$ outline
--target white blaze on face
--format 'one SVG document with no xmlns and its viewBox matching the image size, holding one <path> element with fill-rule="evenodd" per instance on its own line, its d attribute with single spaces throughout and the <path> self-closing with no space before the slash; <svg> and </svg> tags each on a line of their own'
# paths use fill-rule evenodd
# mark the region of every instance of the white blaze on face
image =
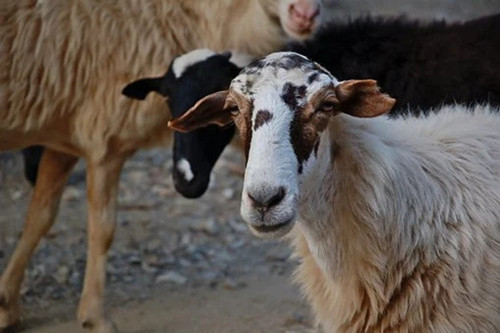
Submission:
<svg viewBox="0 0 500 333">
<path fill-rule="evenodd" d="M 302 143 L 300 126 L 305 125 L 299 120 L 291 129 L 295 118 L 303 116 L 304 110 L 312 95 L 336 81 L 333 77 L 303 56 L 292 53 L 275 53 L 247 68 L 232 82 L 231 89 L 254 102 L 251 112 L 251 139 L 244 182 L 241 211 L 243 218 L 250 224 L 256 226 L 263 224 L 270 226 L 286 223 L 295 217 L 299 192 L 299 179 L 303 171 L 310 171 L 314 164 L 313 152 L 308 156 L 303 156 L 299 166 L 300 149 Z M 255 197 L 266 199 L 272 197 L 281 187 L 286 194 L 280 202 L 267 209 L 265 215 L 255 207 Z"/>
<path fill-rule="evenodd" d="M 271 219 L 282 222 L 291 219 L 295 213 L 288 205 L 293 205 L 298 192 L 297 183 L 297 160 L 290 141 L 290 124 L 293 118 L 293 114 L 281 100 L 278 94 L 271 89 L 260 93 L 255 102 L 252 118 L 252 137 L 245 176 L 243 193 L 250 193 L 255 196 L 262 195 L 266 197 L 271 196 L 280 187 L 284 188 L 286 195 L 282 206 L 276 207 Z M 256 218 L 255 212 L 247 195 L 243 195 L 243 203 L 241 210 L 243 217 L 251 220 Z M 269 112 L 272 118 L 255 129 L 259 112 Z M 262 193 L 269 190 L 271 194 Z"/>
<path fill-rule="evenodd" d="M 181 77 L 185 70 L 189 67 L 199 62 L 201 62 L 212 56 L 216 54 L 215 52 L 209 49 L 197 49 L 176 58 L 172 65 L 172 69 L 175 76 L 177 78 Z"/>
<path fill-rule="evenodd" d="M 176 167 L 176 169 L 181 173 L 183 174 L 184 178 L 187 182 L 190 182 L 193 178 L 194 180 L 194 175 L 191 169 L 190 163 L 184 158 L 182 158 L 177 162 Z"/>
</svg>

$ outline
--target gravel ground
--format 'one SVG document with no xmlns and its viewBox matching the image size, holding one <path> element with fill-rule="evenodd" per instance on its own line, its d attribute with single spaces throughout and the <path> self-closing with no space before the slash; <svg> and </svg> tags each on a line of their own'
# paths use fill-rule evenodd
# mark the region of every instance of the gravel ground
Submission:
<svg viewBox="0 0 500 333">
<path fill-rule="evenodd" d="M 171 153 L 167 148 L 140 152 L 126 164 L 122 176 L 118 206 L 118 226 L 114 243 L 109 254 L 107 296 L 107 307 L 121 331 L 128 332 L 312 332 L 313 328 L 307 306 L 302 301 L 290 278 L 295 262 L 287 259 L 290 251 L 286 244 L 262 241 L 252 236 L 239 216 L 239 197 L 241 192 L 243 160 L 239 152 L 230 146 L 218 163 L 208 192 L 200 200 L 187 200 L 176 194 L 170 177 Z M 73 320 L 82 283 L 85 262 L 86 220 L 84 163 L 80 163 L 76 168 L 64 193 L 58 220 L 40 246 L 28 269 L 22 291 L 25 318 L 21 332 L 78 332 Z M 405 15 L 411 18 L 461 20 L 500 12 L 500 0 L 416 0 L 410 1 L 344 0 L 340 1 L 327 1 L 329 17 L 338 20 L 374 13 L 384 15 Z M 31 190 L 22 175 L 22 165 L 19 153 L 0 154 L 0 269 L 4 268 L 19 235 Z"/>
</svg>

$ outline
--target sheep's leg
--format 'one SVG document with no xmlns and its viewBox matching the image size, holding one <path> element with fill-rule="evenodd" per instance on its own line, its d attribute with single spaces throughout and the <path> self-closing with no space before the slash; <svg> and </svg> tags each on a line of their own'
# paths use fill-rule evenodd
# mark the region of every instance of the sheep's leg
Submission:
<svg viewBox="0 0 500 333">
<path fill-rule="evenodd" d="M 69 175 L 74 166 L 78 160 L 78 158 L 51 150 L 47 149 L 42 157 L 37 183 L 34 190 L 28 210 L 26 219 L 22 235 L 12 256 L 3 274 L 0 279 L 0 331 L 18 322 L 20 313 L 19 302 L 19 291 L 26 267 L 39 241 L 52 225 L 55 219 L 59 205 L 59 201 Z"/>
<path fill-rule="evenodd" d="M 88 241 L 87 260 L 84 285 L 78 312 L 78 318 L 82 326 L 94 332 L 113 332 L 113 324 L 104 317 L 103 304 L 104 289 L 105 285 L 107 252 L 112 242 L 115 226 L 115 210 L 118 184 L 122 166 L 127 156 L 121 156 L 113 159 L 107 157 L 105 162 L 94 163 L 90 161 L 87 166 L 87 196 L 89 213 L 88 218 Z"/>
</svg>

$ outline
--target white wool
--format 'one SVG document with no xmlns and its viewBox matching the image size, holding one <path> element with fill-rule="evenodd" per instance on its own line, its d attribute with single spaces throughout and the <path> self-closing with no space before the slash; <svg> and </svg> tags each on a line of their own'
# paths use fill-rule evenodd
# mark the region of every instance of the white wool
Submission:
<svg viewBox="0 0 500 333">
<path fill-rule="evenodd" d="M 249 54 L 237 52 L 235 51 L 231 51 L 231 58 L 228 60 L 235 65 L 240 68 L 242 68 L 246 66 L 252 62 L 255 58 Z"/>
<path fill-rule="evenodd" d="M 195 64 L 203 61 L 212 56 L 216 54 L 215 52 L 209 49 L 197 49 L 176 58 L 172 65 L 172 69 L 175 76 L 177 78 L 181 77 L 185 70 L 189 67 Z"/>
<path fill-rule="evenodd" d="M 295 241 L 298 247 L 309 248 L 300 254 L 304 259 L 296 274 L 314 308 L 318 318 L 327 332 L 358 332 L 363 330 L 384 331 L 398 327 L 403 331 L 421 331 L 427 328 L 437 332 L 499 332 L 500 326 L 500 191 L 500 117 L 490 113 L 490 107 L 477 106 L 473 112 L 462 106 L 445 106 L 436 114 L 428 117 L 391 120 L 385 117 L 374 119 L 360 119 L 342 115 L 335 117 L 321 139 L 317 165 L 301 188 L 300 214 Z M 356 313 L 363 313 L 363 320 L 355 321 Z M 398 299 L 392 296 L 401 293 Z"/>
</svg>

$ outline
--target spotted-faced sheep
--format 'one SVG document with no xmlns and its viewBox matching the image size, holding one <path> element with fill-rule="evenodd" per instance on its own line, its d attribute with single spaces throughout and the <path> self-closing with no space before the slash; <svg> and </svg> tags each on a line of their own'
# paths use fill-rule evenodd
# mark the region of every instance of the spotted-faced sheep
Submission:
<svg viewBox="0 0 500 333">
<path fill-rule="evenodd" d="M 47 147 L 42 157 L 36 185 L 21 238 L 0 279 L 0 330 L 19 321 L 19 290 L 26 266 L 40 239 L 53 223 L 65 180 L 79 157 L 87 161 L 88 247 L 86 270 L 78 317 L 83 326 L 95 331 L 106 332 L 111 330 L 111 324 L 103 316 L 103 301 L 106 255 L 114 234 L 116 193 L 121 168 L 126 159 L 139 149 L 164 144 L 171 135 L 166 126 L 169 115 L 161 98 L 150 97 L 143 103 L 123 97 L 120 92 L 125 84 L 138 77 L 159 75 L 174 56 L 198 47 L 206 46 L 218 50 L 234 49 L 253 54 L 263 54 L 282 47 L 288 36 L 302 38 L 310 34 L 318 22 L 319 0 L 231 0 L 201 1 L 197 0 L 107 1 L 88 0 L 16 1 L 1 0 L 0 6 L 0 151 L 20 148 L 37 144 Z"/>
<path fill-rule="evenodd" d="M 272 54 L 246 67 L 232 82 L 229 90 L 217 92 L 204 98 L 181 117 L 169 122 L 174 129 L 185 131 L 209 124 L 225 125 L 235 121 L 246 149 L 247 160 L 240 212 L 255 235 L 265 238 L 279 238 L 291 232 L 297 255 L 302 259 L 296 274 L 319 322 L 326 332 L 500 332 L 500 170 L 500 116 L 487 105 L 468 108 L 458 105 L 446 106 L 426 116 L 392 119 L 384 115 L 394 106 L 395 100 L 379 92 L 375 80 L 352 80 L 340 82 L 320 66 L 299 54 L 286 52 Z"/>
</svg>

